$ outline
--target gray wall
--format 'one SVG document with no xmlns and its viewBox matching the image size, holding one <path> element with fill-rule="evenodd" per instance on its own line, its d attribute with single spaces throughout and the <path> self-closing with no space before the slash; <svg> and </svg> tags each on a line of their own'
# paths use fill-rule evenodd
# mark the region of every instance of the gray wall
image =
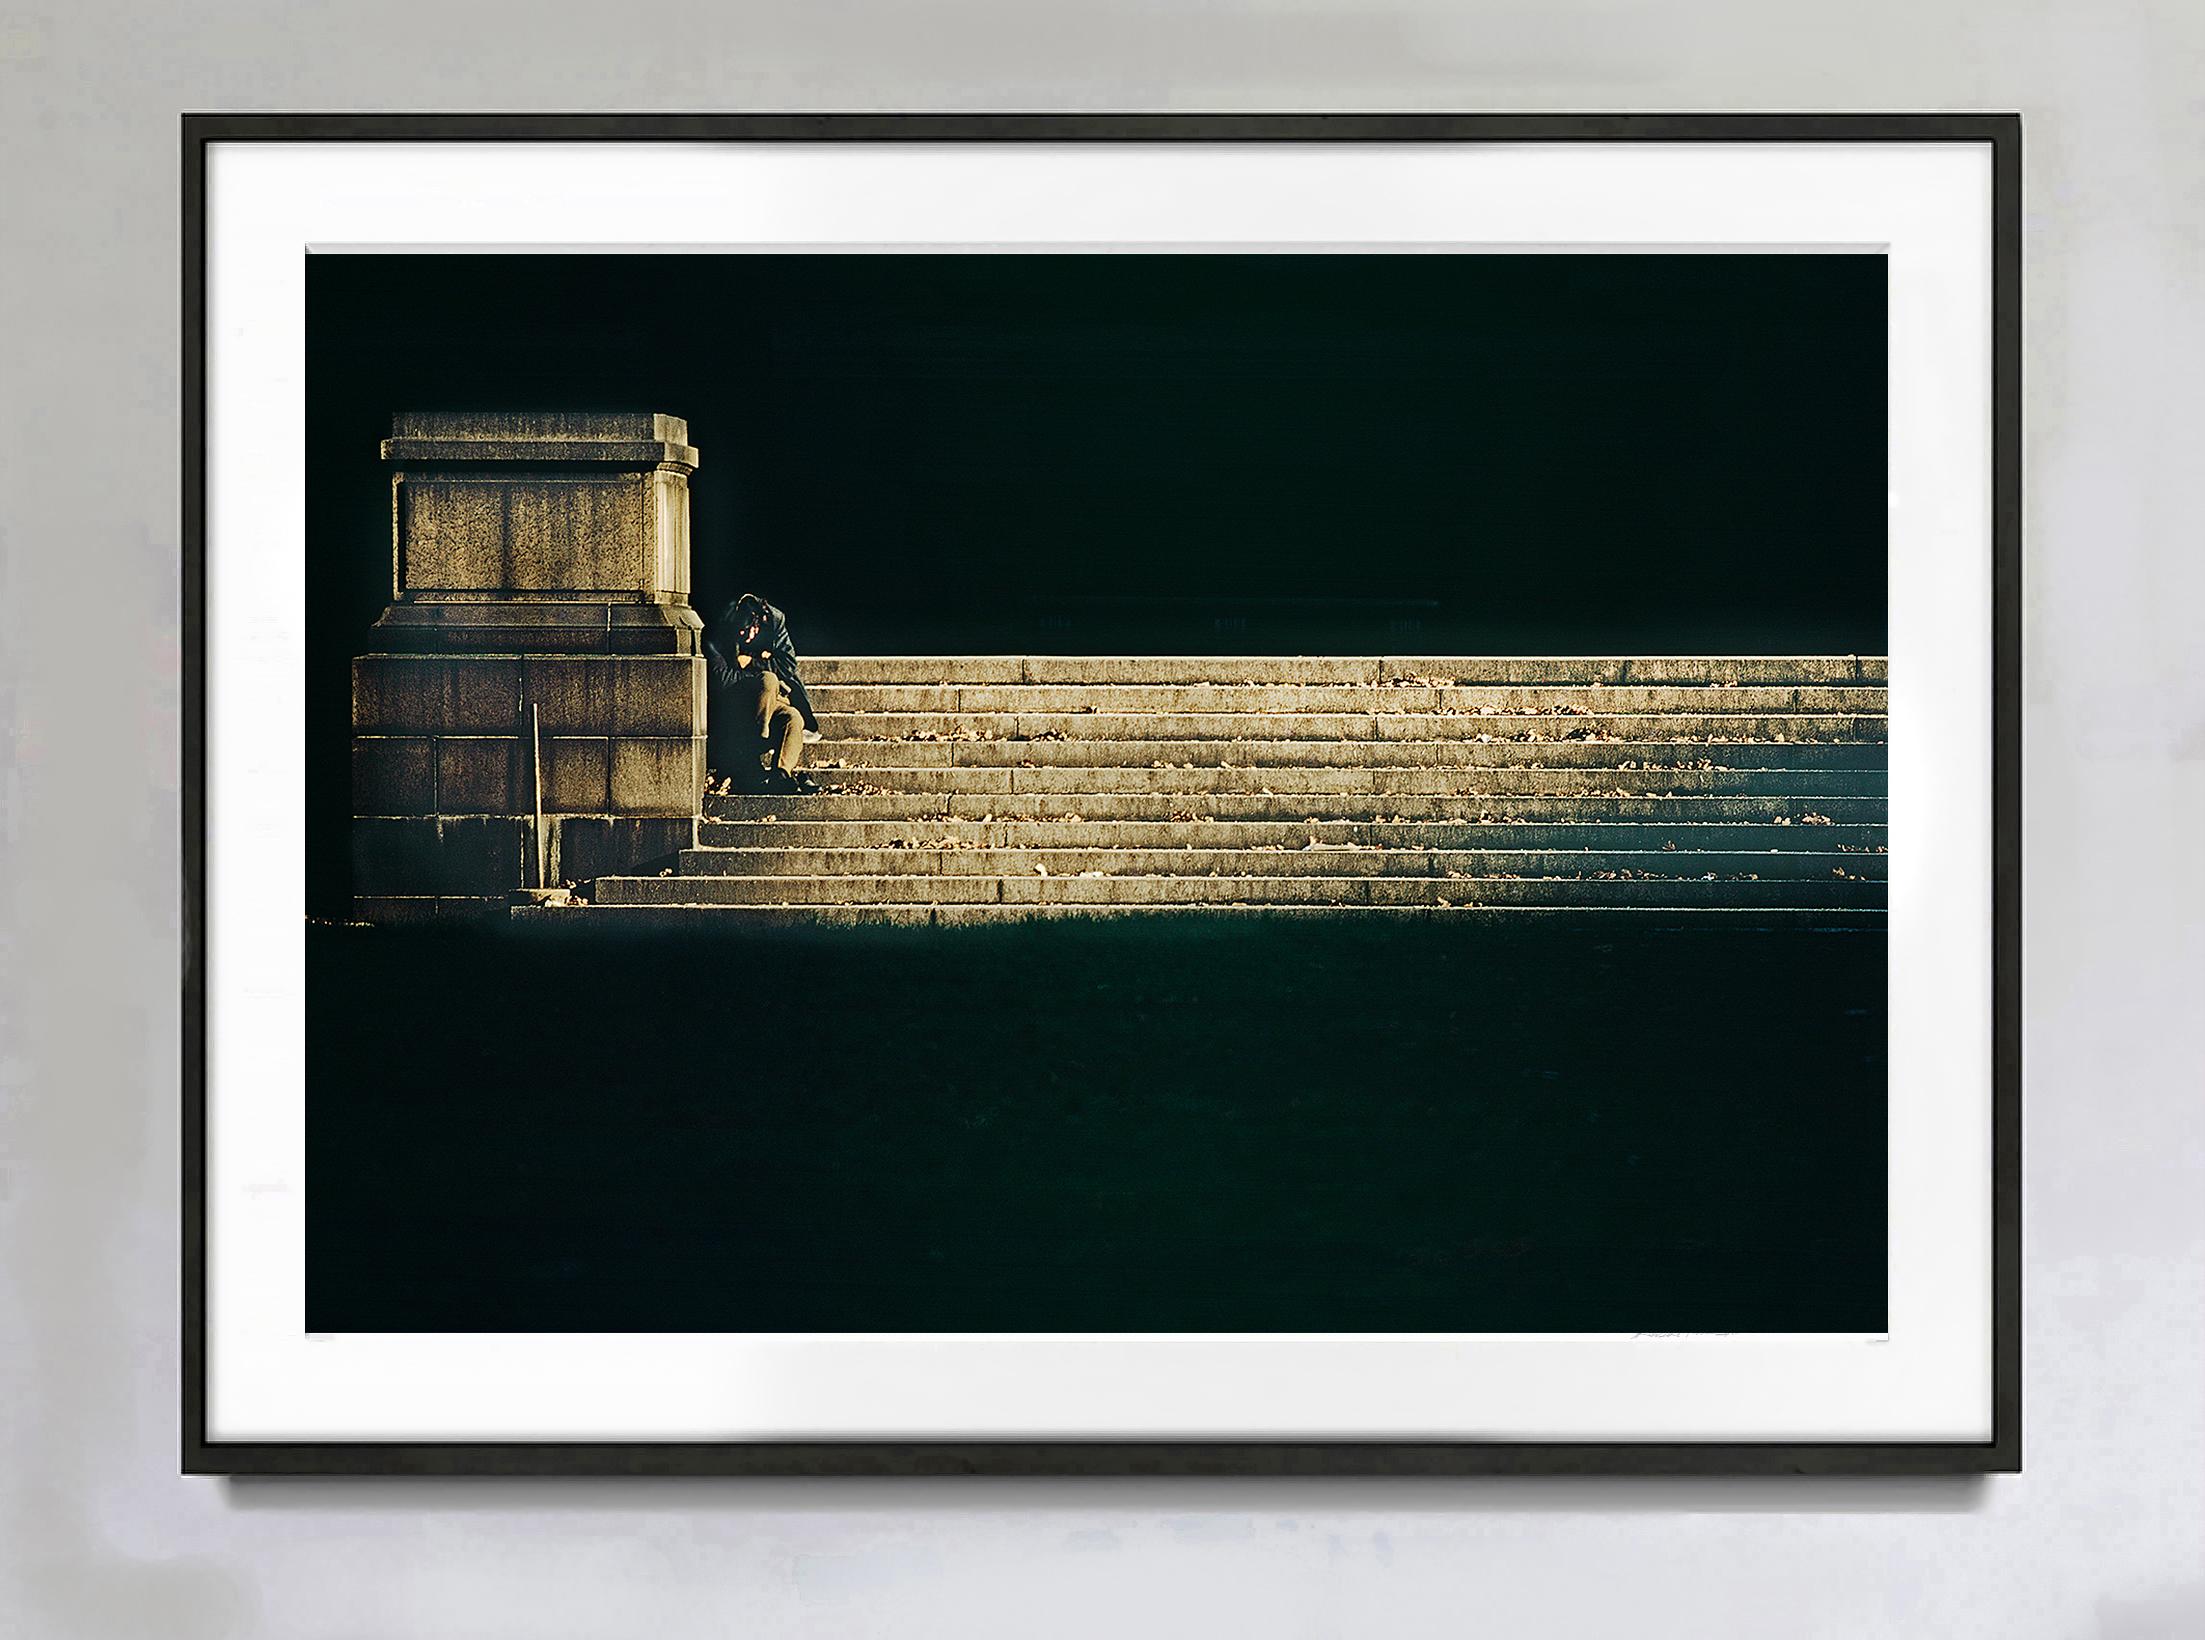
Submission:
<svg viewBox="0 0 2205 1640">
<path fill-rule="evenodd" d="M 341 10 L 274 0 L 9 0 L 0 25 L 0 728 L 9 736 L 0 821 L 0 1632 L 41 1636 L 390 1636 L 1262 1634 L 2165 1636 L 2205 1632 L 2205 895 L 2196 840 L 2205 803 L 2205 649 L 2192 638 L 2205 577 L 2205 101 L 2205 11 L 2192 0 L 1853 0 L 1810 7 L 1759 0 L 1432 0 L 1045 7 L 1017 0 L 864 7 L 837 0 L 665 9 L 560 0 L 400 0 Z M 222 1484 L 176 1476 L 177 112 L 188 109 L 457 109 L 534 109 L 2020 109 L 2029 121 L 2028 1473 L 1988 1484 L 1503 1482 L 1448 1484 Z"/>
</svg>

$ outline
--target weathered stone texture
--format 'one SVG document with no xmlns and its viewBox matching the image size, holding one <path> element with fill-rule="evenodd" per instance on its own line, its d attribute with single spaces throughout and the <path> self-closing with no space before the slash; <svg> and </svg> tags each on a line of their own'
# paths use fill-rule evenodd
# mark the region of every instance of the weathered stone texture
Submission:
<svg viewBox="0 0 2205 1640">
<path fill-rule="evenodd" d="M 687 584 L 662 548 L 662 535 L 685 513 L 686 484 L 651 472 L 600 477 L 404 477 L 395 489 L 400 514 L 397 592 L 418 599 L 505 599 L 522 592 L 629 596 L 650 599 L 686 596 Z M 683 505 L 671 507 L 661 499 L 669 483 L 679 487 Z"/>
<path fill-rule="evenodd" d="M 355 814 L 410 815 L 433 812 L 436 806 L 436 742 L 418 737 L 355 738 L 353 742 L 352 771 Z"/>
<path fill-rule="evenodd" d="M 547 812 L 563 814 L 604 814 L 610 810 L 609 772 L 611 740 L 606 737 L 546 736 L 541 743 L 544 767 L 543 802 Z"/>
<path fill-rule="evenodd" d="M 562 598 L 555 602 L 415 602 L 392 605 L 374 626 L 376 648 L 396 652 L 558 653 L 693 654 L 701 652 L 702 621 L 687 604 L 629 603 Z"/>
<path fill-rule="evenodd" d="M 517 738 L 455 737 L 438 740 L 438 811 L 447 814 L 508 814 L 533 808 L 532 796 L 521 788 L 527 782 L 525 749 Z"/>
<path fill-rule="evenodd" d="M 698 733 L 704 706 L 705 670 L 701 656 L 477 656 L 365 655 L 354 660 L 354 730 L 363 733 L 516 733 L 527 727 L 533 707 L 546 734 L 603 733 L 657 735 Z"/>
<path fill-rule="evenodd" d="M 489 909 L 504 910 L 514 891 L 532 884 L 536 866 L 528 817 L 366 817 L 355 821 L 352 840 L 355 916 L 382 921 L 370 907 L 371 902 L 462 899 Z M 654 870 L 694 844 L 694 819 L 689 816 L 587 816 L 548 817 L 545 840 L 546 878 L 553 883 Z"/>
<path fill-rule="evenodd" d="M 526 813 L 535 805 L 530 759 L 536 735 L 542 739 L 544 809 L 559 813 L 696 814 L 704 782 L 704 662 L 695 656 L 450 656 L 368 655 L 354 661 L 354 811 L 360 815 Z"/>
<path fill-rule="evenodd" d="M 394 415 L 391 437 L 382 444 L 383 458 L 395 464 L 538 461 L 695 469 L 699 453 L 687 443 L 687 424 L 679 417 L 637 413 L 423 412 Z"/>
<path fill-rule="evenodd" d="M 665 864 L 612 873 L 568 866 L 588 905 L 515 914 L 575 926 L 663 926 L 694 917 L 772 927 L 1137 915 L 1471 917 L 1567 914 L 1877 927 L 1888 895 L 1885 663 L 1881 657 L 897 657 L 813 658 L 808 679 L 826 734 L 815 755 L 824 793 L 707 797 L 697 845 Z"/>
<path fill-rule="evenodd" d="M 562 820 L 552 835 L 557 850 L 552 875 L 555 881 L 585 882 L 617 873 L 653 870 L 671 864 L 681 851 L 694 845 L 695 823 L 691 818 L 572 817 Z"/>
<path fill-rule="evenodd" d="M 417 817 L 362 817 L 353 822 L 353 883 L 355 896 L 504 892 L 522 887 L 533 867 L 528 818 L 489 816 L 455 817 L 434 815 Z"/>
<path fill-rule="evenodd" d="M 702 737 L 661 737 L 621 736 L 611 740 L 610 803 L 613 813 L 640 815 L 693 815 L 699 812 L 704 794 L 705 746 Z"/>
<path fill-rule="evenodd" d="M 693 843 L 705 775 L 705 678 L 698 617 L 689 606 L 689 476 L 699 460 L 682 419 L 655 413 L 399 413 L 382 450 L 392 469 L 393 599 L 353 667 L 354 894 L 356 914 L 375 920 L 420 920 L 501 911 L 512 891 L 539 883 L 535 813 L 541 800 L 543 881 L 638 869 Z"/>
</svg>

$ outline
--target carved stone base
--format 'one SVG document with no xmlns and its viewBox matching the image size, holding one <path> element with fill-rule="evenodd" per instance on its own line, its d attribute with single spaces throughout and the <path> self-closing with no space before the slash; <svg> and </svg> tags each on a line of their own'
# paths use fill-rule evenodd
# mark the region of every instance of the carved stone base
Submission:
<svg viewBox="0 0 2205 1640">
<path fill-rule="evenodd" d="M 688 476 L 698 459 L 679 418 L 646 414 L 399 414 L 382 452 L 393 467 L 393 598 L 353 670 L 354 914 L 375 921 L 503 913 L 514 892 L 642 870 L 692 844 L 706 780 L 705 675 L 699 618 L 689 606 Z"/>
</svg>

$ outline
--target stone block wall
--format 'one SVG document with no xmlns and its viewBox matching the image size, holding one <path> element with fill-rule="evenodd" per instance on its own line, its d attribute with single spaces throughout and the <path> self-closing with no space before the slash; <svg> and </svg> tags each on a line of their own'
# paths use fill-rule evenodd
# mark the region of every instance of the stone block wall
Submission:
<svg viewBox="0 0 2205 1640">
<path fill-rule="evenodd" d="M 392 467 L 392 601 L 352 669 L 353 906 L 364 921 L 402 921 L 502 913 L 522 892 L 646 867 L 692 844 L 705 781 L 705 675 L 698 618 L 689 605 L 688 477 L 699 460 L 682 420 L 664 415 L 408 414 L 397 415 L 382 454 Z"/>
</svg>

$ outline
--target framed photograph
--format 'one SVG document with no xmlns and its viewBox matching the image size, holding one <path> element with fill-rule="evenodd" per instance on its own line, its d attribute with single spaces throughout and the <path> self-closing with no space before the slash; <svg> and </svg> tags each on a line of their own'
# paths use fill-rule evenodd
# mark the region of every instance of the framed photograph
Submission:
<svg viewBox="0 0 2205 1640">
<path fill-rule="evenodd" d="M 2019 122 L 2010 115 L 191 117 L 185 120 L 185 1469 L 198 1472 L 963 1473 L 1964 1472 L 2019 1468 Z"/>
</svg>

